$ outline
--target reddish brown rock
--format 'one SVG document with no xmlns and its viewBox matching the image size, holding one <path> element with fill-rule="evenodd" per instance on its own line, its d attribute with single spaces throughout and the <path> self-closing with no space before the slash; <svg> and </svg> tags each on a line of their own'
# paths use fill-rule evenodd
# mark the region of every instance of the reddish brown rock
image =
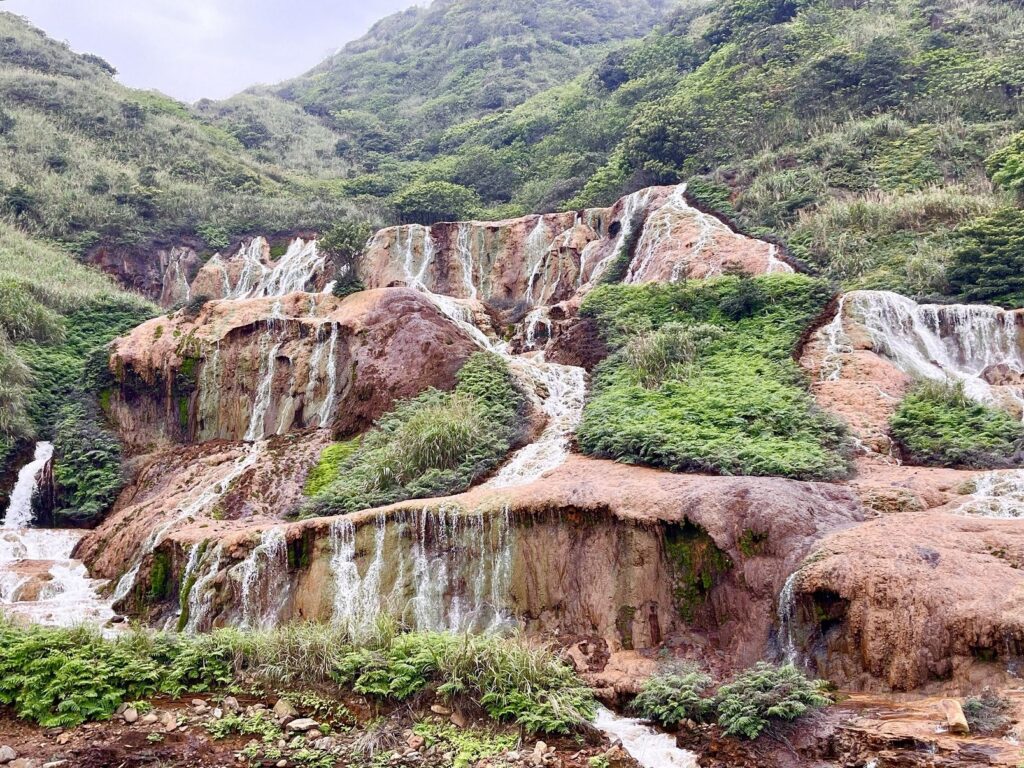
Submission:
<svg viewBox="0 0 1024 768">
<path fill-rule="evenodd" d="M 262 437 L 310 427 L 332 427 L 342 434 L 363 429 L 400 399 L 410 397 L 431 386 L 449 388 L 459 367 L 478 348 L 471 338 L 422 294 L 405 288 L 363 292 L 342 300 L 323 294 L 292 294 L 283 297 L 206 303 L 194 318 L 183 312 L 151 320 L 115 342 L 110 363 L 118 383 L 107 398 L 110 416 L 128 446 L 135 452 L 151 451 L 178 442 Z"/>
<path fill-rule="evenodd" d="M 1024 522 L 962 516 L 936 511 L 886 516 L 827 537 L 795 582 L 801 636 L 818 673 L 846 687 L 873 688 L 879 684 L 897 690 L 910 690 L 937 679 L 963 684 L 992 662 L 1003 667 L 1019 655 L 1024 629 Z"/>
</svg>

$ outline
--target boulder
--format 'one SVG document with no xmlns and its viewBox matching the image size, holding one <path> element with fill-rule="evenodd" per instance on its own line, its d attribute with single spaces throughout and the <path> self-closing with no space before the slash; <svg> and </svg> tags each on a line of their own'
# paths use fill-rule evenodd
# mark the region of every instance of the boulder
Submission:
<svg viewBox="0 0 1024 768">
<path fill-rule="evenodd" d="M 961 735 L 968 735 L 970 731 L 964 712 L 959 702 L 954 699 L 943 699 L 940 703 L 940 707 L 943 713 L 947 727 L 950 733 Z"/>
<path fill-rule="evenodd" d="M 275 718 L 283 725 L 287 725 L 292 721 L 299 717 L 299 713 L 291 703 L 286 699 L 281 698 L 277 701 L 274 706 L 272 711 Z"/>
<path fill-rule="evenodd" d="M 284 722 L 286 730 L 293 733 L 302 733 L 311 732 L 318 728 L 318 722 L 310 718 L 300 718 L 296 719 L 288 719 Z"/>
<path fill-rule="evenodd" d="M 4 745 L 0 747 L 0 764 L 6 765 L 17 758 L 18 756 L 17 752 L 12 747 Z"/>
</svg>

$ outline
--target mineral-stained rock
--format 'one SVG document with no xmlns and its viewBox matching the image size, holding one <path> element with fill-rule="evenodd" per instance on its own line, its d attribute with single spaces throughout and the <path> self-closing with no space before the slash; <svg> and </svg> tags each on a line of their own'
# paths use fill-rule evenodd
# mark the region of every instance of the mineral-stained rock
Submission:
<svg viewBox="0 0 1024 768">
<path fill-rule="evenodd" d="M 883 517 L 827 537 L 818 552 L 802 570 L 796 584 L 796 622 L 807 639 L 808 661 L 824 676 L 845 687 L 911 690 L 932 680 L 975 681 L 987 665 L 995 675 L 1020 654 L 1024 635 L 1024 526 L 1019 521 L 953 515 L 939 510 Z"/>
<path fill-rule="evenodd" d="M 151 451 L 174 443 L 220 439 L 255 439 L 310 427 L 332 427 L 341 432 L 359 431 L 389 409 L 396 399 L 410 397 L 431 386 L 450 387 L 461 364 L 477 347 L 471 338 L 422 294 L 406 288 L 362 292 L 343 301 L 324 294 L 291 294 L 283 297 L 207 303 L 195 317 L 183 312 L 151 320 L 114 343 L 110 366 L 117 383 L 104 396 L 111 417 L 128 446 L 135 452 Z"/>
</svg>

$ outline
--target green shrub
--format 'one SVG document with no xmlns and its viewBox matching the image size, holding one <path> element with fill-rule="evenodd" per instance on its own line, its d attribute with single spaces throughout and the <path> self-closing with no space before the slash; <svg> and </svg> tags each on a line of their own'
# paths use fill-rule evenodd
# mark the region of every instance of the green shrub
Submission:
<svg viewBox="0 0 1024 768">
<path fill-rule="evenodd" d="M 710 699 L 704 695 L 713 684 L 712 678 L 694 665 L 652 676 L 643 683 L 641 691 L 632 703 L 632 707 L 641 717 L 655 722 L 670 730 L 676 728 L 681 721 L 688 719 L 700 722 L 708 715 L 712 708 Z"/>
<path fill-rule="evenodd" d="M 1024 131 L 1014 135 L 1008 144 L 991 155 L 986 161 L 987 169 L 992 179 L 997 185 L 1016 192 L 1024 199 Z"/>
<path fill-rule="evenodd" d="M 479 205 L 479 199 L 473 191 L 465 187 L 445 181 L 429 181 L 423 180 L 414 182 L 403 188 L 393 196 L 391 201 L 404 223 L 415 223 L 427 225 L 440 221 L 453 221 L 468 218 Z"/>
<path fill-rule="evenodd" d="M 1005 308 L 1024 308 L 1024 211 L 1016 209 L 1004 209 L 990 216 L 976 219 L 958 229 L 959 241 L 954 252 L 954 260 L 948 275 L 950 292 L 967 302 L 996 304 Z"/>
<path fill-rule="evenodd" d="M 753 279 L 730 276 L 697 283 L 657 286 L 602 286 L 589 294 L 582 308 L 583 315 L 595 318 L 614 353 L 598 367 L 577 438 L 584 453 L 681 471 L 787 476 L 803 479 L 834 479 L 847 473 L 844 430 L 836 421 L 817 410 L 792 356 L 803 333 L 826 306 L 833 292 L 826 283 L 795 274 Z"/>
<path fill-rule="evenodd" d="M 965 394 L 963 385 L 926 382 L 918 385 L 905 397 L 891 419 L 890 432 L 907 461 L 917 464 L 953 467 L 996 468 L 1017 465 L 1016 456 L 1024 446 L 1024 425 L 1004 411 L 975 402 Z"/>
<path fill-rule="evenodd" d="M 1002 697 L 991 689 L 986 687 L 980 695 L 967 698 L 964 702 L 963 707 L 964 714 L 971 732 L 977 734 L 996 734 L 1004 730 L 1012 721 L 1010 714 L 1013 704 L 1007 699 Z"/>
<path fill-rule="evenodd" d="M 458 384 L 453 392 L 429 390 L 415 398 L 398 404 L 393 411 L 381 418 L 372 431 L 340 448 L 335 448 L 316 471 L 305 514 L 337 514 L 365 509 L 412 498 L 423 498 L 460 492 L 495 468 L 508 453 L 515 437 L 522 398 L 516 389 L 505 361 L 490 353 L 477 353 L 467 360 L 458 375 Z"/>
<path fill-rule="evenodd" d="M 75 401 L 61 408 L 54 436 L 54 479 L 57 506 L 54 512 L 56 518 L 78 525 L 94 522 L 102 517 L 112 506 L 124 482 L 121 466 L 122 448 L 120 441 L 114 434 L 100 426 L 100 418 L 95 406 Z"/>
<path fill-rule="evenodd" d="M 726 735 L 755 739 L 775 722 L 795 720 L 815 709 L 828 706 L 833 702 L 824 691 L 824 682 L 810 680 L 792 665 L 777 667 L 764 663 L 760 663 L 738 675 L 732 682 L 720 687 L 714 703 L 718 712 L 718 722 Z"/>
<path fill-rule="evenodd" d="M 469 698 L 495 719 L 516 723 L 528 731 L 565 733 L 592 719 L 596 707 L 590 690 L 565 663 L 545 649 L 531 646 L 523 639 L 493 635 L 464 636 L 427 632 L 400 634 L 387 625 L 360 644 L 355 644 L 345 631 L 325 625 L 299 625 L 261 633 L 247 633 L 231 629 L 193 636 L 139 632 L 108 639 L 89 629 L 22 628 L 0 622 L 0 704 L 11 707 L 17 716 L 50 727 L 66 727 L 110 717 L 121 702 L 167 695 L 221 691 L 236 685 L 270 685 L 284 692 L 341 685 L 381 700 L 402 701 L 428 687 L 444 698 Z M 240 718 L 218 727 L 226 733 L 262 734 L 266 725 Z"/>
</svg>

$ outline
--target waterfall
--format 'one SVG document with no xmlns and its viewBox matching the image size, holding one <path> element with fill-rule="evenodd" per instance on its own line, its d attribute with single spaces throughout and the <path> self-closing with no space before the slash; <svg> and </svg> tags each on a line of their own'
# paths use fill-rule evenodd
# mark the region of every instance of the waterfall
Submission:
<svg viewBox="0 0 1024 768">
<path fill-rule="evenodd" d="M 276 359 L 282 343 L 278 341 L 271 346 L 270 341 L 271 333 L 268 329 L 261 337 L 260 346 L 261 359 L 260 382 L 250 416 L 250 420 L 244 440 L 248 442 L 253 442 L 263 439 L 266 435 L 266 415 L 271 403 L 273 386 L 273 380 L 276 367 Z"/>
<path fill-rule="evenodd" d="M 319 427 L 324 428 L 329 427 L 333 420 L 337 396 L 337 366 L 336 355 L 339 333 L 339 325 L 331 322 L 331 330 L 326 365 L 326 369 L 328 384 L 328 390 L 319 412 Z M 312 371 L 310 375 L 312 380 Z"/>
<path fill-rule="evenodd" d="M 960 514 L 992 518 L 1013 519 L 1024 517 L 1024 470 L 1011 470 L 1007 471 L 982 473 L 973 480 L 974 489 L 967 501 L 957 508 L 956 513 Z"/>
<path fill-rule="evenodd" d="M 526 300 L 530 303 L 534 303 L 534 287 L 546 257 L 551 249 L 552 245 L 543 216 L 538 216 L 536 224 L 524 244 L 526 258 L 525 263 L 529 276 L 527 284 Z"/>
<path fill-rule="evenodd" d="M 615 244 L 602 260 L 595 265 L 587 281 L 590 284 L 595 284 L 600 278 L 608 267 L 618 256 L 622 248 L 632 233 L 634 220 L 637 214 L 646 208 L 653 193 L 653 189 L 645 189 L 631 194 L 625 200 L 622 212 L 618 219 L 620 228 Z M 580 281 L 584 280 L 583 269 L 584 265 L 581 260 Z M 584 257 L 587 253 L 585 248 Z"/>
<path fill-rule="evenodd" d="M 456 246 L 456 252 L 460 260 L 464 290 L 468 299 L 477 300 L 478 292 L 473 277 L 474 266 L 472 251 L 469 244 L 469 237 L 471 232 L 472 224 L 468 223 L 459 223 L 458 228 Z"/>
<path fill-rule="evenodd" d="M 53 454 L 53 445 L 48 442 L 40 442 L 36 444 L 32 461 L 22 467 L 12 490 L 7 510 L 5 515 L 3 528 L 8 530 L 26 528 L 30 526 L 33 518 L 32 499 L 38 484 L 37 477 L 44 467 L 50 460 Z"/>
<path fill-rule="evenodd" d="M 335 589 L 333 621 L 357 635 L 371 632 L 378 615 L 389 612 L 415 629 L 459 632 L 495 630 L 510 623 L 505 610 L 512 572 L 512 549 L 510 517 L 507 507 L 500 514 L 468 513 L 456 506 L 443 506 L 437 510 L 426 509 L 389 516 L 379 514 L 373 523 L 373 540 L 367 552 L 358 552 L 356 526 L 343 517 L 331 524 L 332 562 Z"/>
<path fill-rule="evenodd" d="M 612 742 L 619 741 L 624 749 L 644 768 L 698 768 L 697 757 L 694 753 L 678 748 L 674 736 L 660 732 L 640 720 L 626 718 L 616 715 L 602 706 L 598 711 L 594 724 L 596 728 L 603 732 Z"/>
<path fill-rule="evenodd" d="M 241 587 L 242 626 L 248 629 L 265 629 L 273 627 L 279 619 L 288 595 L 287 585 L 288 553 L 284 527 L 275 527 L 266 530 L 262 533 L 260 542 L 238 567 Z"/>
<path fill-rule="evenodd" d="M 211 552 L 207 550 L 201 562 L 197 564 L 196 570 L 198 574 L 187 597 L 188 615 L 188 620 L 184 630 L 189 633 L 195 633 L 208 626 L 210 613 L 213 607 L 213 595 L 210 589 L 219 572 L 222 559 L 222 544 L 218 543 Z"/>
<path fill-rule="evenodd" d="M 247 245 L 243 245 L 235 258 L 240 259 L 243 265 L 238 281 L 225 297 L 231 299 L 239 299 L 251 297 L 265 281 L 270 270 L 263 264 L 263 253 L 267 243 L 263 237 L 256 237 Z"/>
<path fill-rule="evenodd" d="M 789 576 L 784 584 L 778 599 L 777 614 L 779 625 L 779 642 L 787 664 L 797 665 L 800 660 L 799 652 L 796 645 L 793 633 L 793 622 L 796 606 L 796 586 L 800 576 L 799 570 Z"/>
<path fill-rule="evenodd" d="M 36 443 L 33 459 L 20 469 L 0 531 L 0 613 L 20 617 L 38 624 L 57 626 L 72 626 L 80 624 L 106 625 L 114 616 L 110 603 L 98 595 L 105 582 L 91 579 L 85 565 L 72 558 L 72 552 L 84 533 L 79 531 L 29 528 L 32 522 L 32 497 L 38 485 L 38 475 L 53 455 L 53 446 L 47 442 Z"/>
<path fill-rule="evenodd" d="M 778 258 L 778 246 L 774 244 L 769 244 L 768 257 L 766 272 L 768 274 L 794 274 L 795 270 L 791 265 Z"/>
<path fill-rule="evenodd" d="M 552 331 L 552 322 L 550 316 L 550 307 L 542 306 L 528 312 L 523 324 L 526 330 L 525 339 L 525 343 L 526 349 L 531 350 L 535 348 L 537 344 L 537 331 L 539 327 L 543 327 L 546 332 L 546 340 L 550 339 Z"/>
<path fill-rule="evenodd" d="M 970 397 L 984 402 L 998 403 L 994 387 L 983 378 L 986 370 L 1001 365 L 1014 375 L 1024 374 L 1024 341 L 1015 314 L 993 306 L 973 305 L 919 305 L 910 299 L 895 293 L 880 291 L 855 291 L 845 295 L 841 313 L 828 331 L 830 340 L 843 338 L 843 316 L 864 327 L 870 337 L 875 352 L 885 357 L 910 376 L 937 381 L 961 382 Z M 1014 385 L 1007 388 L 1020 404 L 1024 387 Z"/>
<path fill-rule="evenodd" d="M 547 419 L 547 424 L 539 437 L 532 443 L 517 451 L 511 458 L 485 486 L 492 488 L 503 488 L 531 482 L 564 463 L 569 454 L 569 438 L 580 422 L 585 402 L 586 376 L 582 368 L 544 362 L 542 352 L 537 360 L 513 359 L 512 366 L 526 364 L 526 371 L 530 379 L 546 393 L 541 404 Z"/>
<path fill-rule="evenodd" d="M 317 240 L 294 239 L 289 246 L 284 256 L 275 264 L 261 284 L 256 287 L 254 296 L 278 296 L 301 291 L 307 291 L 326 267 L 326 256 L 319 251 Z"/>
</svg>

